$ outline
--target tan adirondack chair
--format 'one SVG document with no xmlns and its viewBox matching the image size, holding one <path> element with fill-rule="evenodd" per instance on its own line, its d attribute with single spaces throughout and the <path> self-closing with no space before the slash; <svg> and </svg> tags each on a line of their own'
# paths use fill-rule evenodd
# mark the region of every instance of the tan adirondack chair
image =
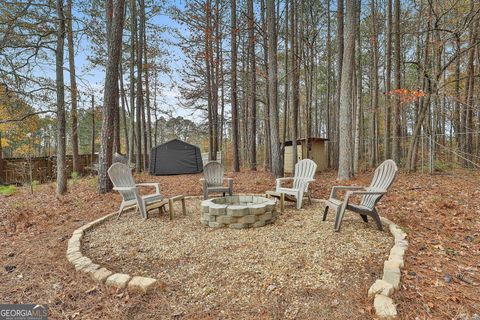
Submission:
<svg viewBox="0 0 480 320">
<path fill-rule="evenodd" d="M 228 192 L 229 195 L 232 195 L 233 191 L 233 178 L 224 178 L 224 168 L 222 164 L 218 162 L 214 161 L 209 161 L 204 167 L 204 178 L 200 179 L 203 186 L 204 199 L 208 199 L 208 194 L 214 192 L 218 192 L 223 193 L 223 197 Z M 227 186 L 224 186 L 224 181 L 227 180 Z"/>
<path fill-rule="evenodd" d="M 317 166 L 315 162 L 309 159 L 304 159 L 295 164 L 295 172 L 294 177 L 288 177 L 280 178 L 276 179 L 276 188 L 275 193 L 280 194 L 289 195 L 294 197 L 296 201 L 296 208 L 301 209 L 304 196 L 308 196 L 310 200 L 310 195 L 308 191 L 309 185 L 311 182 L 315 181 L 314 177 L 315 175 Z M 282 182 L 288 181 L 293 179 L 293 186 L 290 188 L 282 187 Z"/>
<path fill-rule="evenodd" d="M 118 191 L 122 197 L 122 202 L 119 209 L 118 218 L 119 218 L 124 209 L 128 207 L 136 206 L 143 219 L 147 219 L 147 206 L 156 202 L 162 201 L 164 198 L 160 191 L 160 187 L 159 183 L 142 183 L 136 184 L 131 173 L 131 169 L 126 164 L 120 163 L 114 163 L 108 170 L 108 174 L 114 186 L 113 190 Z M 137 187 L 155 187 L 156 191 L 153 194 L 141 196 Z"/>
<path fill-rule="evenodd" d="M 396 163 L 392 160 L 386 160 L 376 169 L 371 183 L 369 187 L 343 186 L 333 186 L 330 197 L 327 201 L 323 217 L 323 221 L 325 221 L 328 213 L 329 207 L 336 208 L 336 215 L 334 229 L 336 231 L 340 231 L 340 229 L 345 210 L 350 210 L 359 213 L 364 222 L 368 222 L 367 216 L 372 217 L 375 221 L 379 230 L 382 230 L 382 223 L 375 207 L 378 202 L 387 192 L 394 180 L 398 169 Z M 355 196 L 362 196 L 360 204 L 353 204 L 349 203 L 350 199 Z M 345 190 L 346 193 L 343 199 L 337 199 L 337 190 Z"/>
</svg>

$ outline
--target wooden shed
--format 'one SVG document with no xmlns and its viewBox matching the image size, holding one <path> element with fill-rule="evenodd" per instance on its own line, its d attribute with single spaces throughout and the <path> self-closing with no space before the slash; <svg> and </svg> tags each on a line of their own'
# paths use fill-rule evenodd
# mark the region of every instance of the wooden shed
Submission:
<svg viewBox="0 0 480 320">
<path fill-rule="evenodd" d="M 297 161 L 308 158 L 314 161 L 317 165 L 317 172 L 322 171 L 327 169 L 328 165 L 327 143 L 328 139 L 315 137 L 310 137 L 307 139 L 297 139 Z M 285 173 L 293 173 L 294 165 L 292 159 L 293 145 L 292 141 L 286 141 L 284 151 L 284 169 Z"/>
</svg>

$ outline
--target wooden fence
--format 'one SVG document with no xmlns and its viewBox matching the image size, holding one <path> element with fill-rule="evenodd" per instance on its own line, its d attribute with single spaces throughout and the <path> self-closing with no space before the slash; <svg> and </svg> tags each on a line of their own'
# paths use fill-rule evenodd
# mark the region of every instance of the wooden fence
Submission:
<svg viewBox="0 0 480 320">
<path fill-rule="evenodd" d="M 56 177 L 56 158 L 54 155 L 49 157 L 19 158 L 6 158 L 0 159 L 0 184 L 22 184 L 30 182 L 30 167 L 32 174 L 32 179 L 41 183 L 54 181 Z M 80 165 L 80 169 L 78 173 L 81 175 L 90 174 L 91 172 L 92 164 L 97 164 L 97 155 L 92 156 L 88 154 L 86 155 L 80 155 L 79 159 Z M 72 172 L 72 156 L 67 154 L 67 176 L 70 176 Z"/>
</svg>

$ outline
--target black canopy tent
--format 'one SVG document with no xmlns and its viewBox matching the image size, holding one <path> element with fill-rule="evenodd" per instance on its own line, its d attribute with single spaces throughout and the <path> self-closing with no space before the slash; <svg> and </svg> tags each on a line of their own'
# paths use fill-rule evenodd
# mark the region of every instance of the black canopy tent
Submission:
<svg viewBox="0 0 480 320">
<path fill-rule="evenodd" d="M 150 160 L 150 165 L 149 169 L 151 175 L 171 175 L 178 174 L 197 173 L 203 171 L 203 166 L 200 149 L 196 146 L 177 139 L 173 139 L 151 149 Z"/>
</svg>

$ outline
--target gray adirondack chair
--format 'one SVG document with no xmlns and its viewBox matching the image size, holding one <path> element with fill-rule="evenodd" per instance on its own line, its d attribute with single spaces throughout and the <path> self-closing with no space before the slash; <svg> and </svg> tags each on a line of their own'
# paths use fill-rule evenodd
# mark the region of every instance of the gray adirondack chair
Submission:
<svg viewBox="0 0 480 320">
<path fill-rule="evenodd" d="M 140 213 L 143 219 L 147 219 L 147 205 L 163 200 L 164 198 L 160 191 L 160 187 L 159 183 L 142 183 L 136 184 L 131 173 L 131 169 L 126 164 L 120 163 L 114 163 L 108 170 L 108 174 L 114 186 L 113 190 L 118 191 L 122 197 L 122 202 L 119 209 L 118 219 L 125 208 L 135 206 Z M 155 193 L 142 196 L 139 192 L 139 187 L 155 187 Z"/>
<path fill-rule="evenodd" d="M 224 178 L 224 168 L 222 164 L 218 162 L 214 161 L 209 161 L 204 167 L 204 178 L 200 179 L 202 183 L 203 187 L 204 199 L 208 199 L 208 194 L 214 192 L 218 192 L 223 193 L 223 197 L 228 192 L 229 195 L 232 195 L 233 191 L 233 178 Z M 225 179 L 227 182 L 227 186 L 224 186 Z"/>
<path fill-rule="evenodd" d="M 382 230 L 382 223 L 375 207 L 378 202 L 387 192 L 394 180 L 397 170 L 397 164 L 391 159 L 385 161 L 376 169 L 371 183 L 369 187 L 345 186 L 333 186 L 330 197 L 326 202 L 326 205 L 323 217 L 323 221 L 325 221 L 328 213 L 329 207 L 336 208 L 336 215 L 334 229 L 336 231 L 340 231 L 340 229 L 345 210 L 350 210 L 359 213 L 364 222 L 368 222 L 368 216 L 372 217 L 375 221 L 379 230 Z M 350 199 L 355 196 L 362 196 L 360 204 L 353 204 L 349 203 Z M 346 193 L 343 199 L 337 199 L 337 190 L 345 190 Z"/>
<path fill-rule="evenodd" d="M 314 178 L 316 171 L 317 166 L 315 162 L 309 159 L 304 159 L 295 164 L 295 172 L 294 177 L 288 177 L 280 178 L 276 179 L 276 193 L 282 193 L 286 195 L 290 195 L 295 197 L 296 201 L 296 208 L 300 209 L 302 206 L 303 199 L 306 194 L 310 200 L 310 195 L 308 191 L 309 184 L 315 180 Z M 289 180 L 293 180 L 293 184 L 292 188 L 282 187 L 282 182 Z"/>
</svg>

